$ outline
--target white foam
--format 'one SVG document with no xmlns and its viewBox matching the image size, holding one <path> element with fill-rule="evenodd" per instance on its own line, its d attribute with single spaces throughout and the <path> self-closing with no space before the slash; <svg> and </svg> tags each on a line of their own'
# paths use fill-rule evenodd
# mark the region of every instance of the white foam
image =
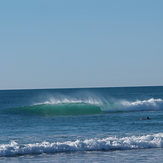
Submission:
<svg viewBox="0 0 163 163">
<path fill-rule="evenodd" d="M 122 101 L 122 104 L 125 106 L 138 106 L 142 105 L 147 106 L 152 106 L 156 107 L 160 104 L 158 103 L 163 103 L 163 101 L 160 99 L 156 99 L 152 98 L 148 100 L 144 100 L 142 101 L 138 100 L 134 102 Z"/>
<path fill-rule="evenodd" d="M 114 102 L 114 105 L 109 106 L 105 105 L 102 106 L 102 110 L 105 111 L 140 111 L 161 110 L 163 109 L 163 100 L 159 99 L 150 98 L 152 99 L 144 100 L 129 101 L 125 100 L 117 100 L 115 104 Z"/>
<path fill-rule="evenodd" d="M 108 150 L 119 150 L 134 149 L 155 148 L 162 148 L 163 146 L 163 133 L 158 133 L 158 134 L 139 136 L 123 137 L 117 138 L 119 137 L 110 137 L 102 139 L 96 139 L 98 138 L 91 139 L 71 141 L 61 142 L 52 142 L 54 143 L 46 142 L 30 144 L 19 144 L 14 141 L 13 142 L 12 140 L 10 144 L 1 144 L 0 147 L 0 156 L 9 156 L 20 155 L 31 154 L 52 153 L 58 152 L 77 151 L 87 151 Z"/>
</svg>

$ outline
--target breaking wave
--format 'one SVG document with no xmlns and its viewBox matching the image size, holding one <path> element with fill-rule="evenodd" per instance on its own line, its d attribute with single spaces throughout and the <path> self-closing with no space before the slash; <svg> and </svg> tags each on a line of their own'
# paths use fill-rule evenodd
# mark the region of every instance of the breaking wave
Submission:
<svg viewBox="0 0 163 163">
<path fill-rule="evenodd" d="M 125 150 L 136 149 L 157 148 L 162 148 L 163 146 L 163 133 L 157 133 L 159 134 L 155 134 L 140 136 L 120 137 L 121 138 L 115 137 L 110 137 L 102 139 L 95 138 L 93 139 L 79 140 L 73 141 L 57 142 L 49 143 L 51 142 L 46 142 L 30 144 L 18 144 L 17 142 L 13 141 L 12 141 L 8 144 L 0 144 L 0 156 L 14 156 L 18 155 L 35 154 L 49 153 L 64 152 L 88 151 L 116 150 Z"/>
<path fill-rule="evenodd" d="M 129 111 L 127 112 L 132 111 L 150 111 L 163 110 L 163 101 L 162 99 L 158 99 L 150 98 L 152 99 L 144 100 L 138 100 L 131 102 L 133 101 L 121 100 L 120 100 L 115 103 L 110 103 L 107 105 L 103 105 L 102 108 L 103 111 L 123 111 L 121 112 Z"/>
<path fill-rule="evenodd" d="M 36 103 L 30 106 L 27 106 L 15 108 L 5 109 L 1 109 L 0 112 L 6 114 L 18 114 L 27 115 L 48 116 L 56 116 L 77 115 L 85 115 L 98 114 L 102 114 L 110 112 L 122 112 L 143 111 L 152 111 L 163 110 L 163 100 L 161 99 L 156 99 L 152 98 L 147 100 L 138 100 L 134 101 L 122 100 L 116 100 L 112 101 L 97 99 L 88 99 L 84 100 L 72 99 L 66 99 L 66 98 L 61 100 L 57 99 L 51 99 L 47 101 L 40 103 Z"/>
</svg>

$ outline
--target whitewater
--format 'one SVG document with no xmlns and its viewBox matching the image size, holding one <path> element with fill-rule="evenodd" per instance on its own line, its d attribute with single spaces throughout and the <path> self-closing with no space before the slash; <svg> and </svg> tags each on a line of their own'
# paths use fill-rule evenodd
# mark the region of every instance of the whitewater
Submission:
<svg viewBox="0 0 163 163">
<path fill-rule="evenodd" d="M 69 89 L 54 89 L 20 90 L 0 90 L 0 122 L 1 126 L 0 133 L 0 161 L 3 162 L 91 162 L 119 162 L 137 162 L 160 162 L 163 158 L 162 154 L 163 144 L 163 87 L 130 87 L 108 88 L 91 88 Z M 146 119 L 147 116 L 151 119 Z"/>
</svg>

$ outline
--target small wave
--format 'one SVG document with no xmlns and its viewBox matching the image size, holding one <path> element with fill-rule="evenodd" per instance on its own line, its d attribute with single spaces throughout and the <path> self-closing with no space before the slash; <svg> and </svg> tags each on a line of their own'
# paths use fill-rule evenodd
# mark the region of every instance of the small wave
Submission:
<svg viewBox="0 0 163 163">
<path fill-rule="evenodd" d="M 46 142 L 30 144 L 19 144 L 14 141 L 13 142 L 12 140 L 10 144 L 1 144 L 0 147 L 0 156 L 11 156 L 20 155 L 33 154 L 52 153 L 61 152 L 90 151 L 114 150 L 125 150 L 136 149 L 157 148 L 162 148 L 163 146 L 163 133 L 159 133 L 157 134 L 140 136 L 122 137 L 121 138 L 115 137 L 110 137 L 102 139 L 96 139 L 98 138 L 91 139 L 71 141 L 61 142 L 52 142 L 54 143 Z"/>
</svg>

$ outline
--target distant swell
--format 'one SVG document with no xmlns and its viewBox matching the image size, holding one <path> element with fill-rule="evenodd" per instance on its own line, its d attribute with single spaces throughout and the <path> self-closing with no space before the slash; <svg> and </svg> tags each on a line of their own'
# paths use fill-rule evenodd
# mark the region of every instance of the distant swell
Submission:
<svg viewBox="0 0 163 163">
<path fill-rule="evenodd" d="M 114 100 L 112 101 L 99 99 L 75 100 L 65 99 L 59 100 L 55 99 L 51 99 L 48 101 L 43 102 L 34 104 L 35 105 L 21 107 L 17 108 L 1 109 L 0 112 L 4 114 L 13 114 L 26 115 L 47 116 L 58 116 L 79 115 L 84 115 L 99 114 L 111 112 L 122 112 L 143 111 L 152 111 L 163 110 L 163 101 L 162 99 L 158 99 L 150 98 L 152 99 L 144 100 L 129 101 L 127 100 Z"/>
<path fill-rule="evenodd" d="M 159 134 L 148 135 L 140 136 L 122 137 L 118 138 L 119 137 L 110 137 L 102 139 L 96 139 L 98 138 L 93 139 L 79 140 L 74 141 L 58 142 L 52 142 L 54 143 L 46 142 L 30 144 L 19 144 L 12 140 L 10 144 L 1 144 L 0 147 L 0 156 L 12 156 L 19 155 L 32 154 L 53 153 L 59 152 L 86 151 L 92 151 L 113 150 L 126 150 L 135 149 L 156 148 L 162 148 L 163 146 L 163 133 L 159 133 Z"/>
</svg>

